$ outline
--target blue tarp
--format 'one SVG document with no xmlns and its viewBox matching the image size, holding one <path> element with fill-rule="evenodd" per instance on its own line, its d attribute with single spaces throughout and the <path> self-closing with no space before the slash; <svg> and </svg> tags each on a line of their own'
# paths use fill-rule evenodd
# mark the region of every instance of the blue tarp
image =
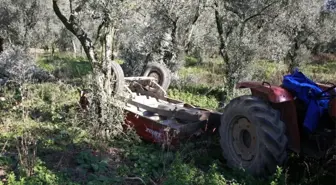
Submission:
<svg viewBox="0 0 336 185">
<path fill-rule="evenodd" d="M 283 79 L 283 87 L 291 91 L 296 97 L 304 102 L 307 108 L 307 110 L 304 122 L 304 128 L 310 132 L 314 132 L 317 127 L 319 121 L 322 116 L 327 112 L 329 100 L 318 98 L 318 97 L 323 91 L 318 85 L 308 78 L 301 72 L 296 69 L 293 73 L 289 75 L 285 75 Z M 325 95 L 327 94 L 323 94 L 323 96 Z"/>
</svg>

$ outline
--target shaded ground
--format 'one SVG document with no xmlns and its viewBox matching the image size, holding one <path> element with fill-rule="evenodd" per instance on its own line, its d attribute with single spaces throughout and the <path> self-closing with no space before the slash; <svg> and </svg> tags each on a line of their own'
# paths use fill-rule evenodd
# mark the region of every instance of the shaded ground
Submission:
<svg viewBox="0 0 336 185">
<path fill-rule="evenodd" d="M 49 57 L 45 56 L 39 60 L 39 65 L 55 74 L 62 71 L 58 77 L 68 83 L 27 84 L 28 97 L 20 107 L 14 105 L 13 92 L 9 89 L 2 89 L 5 95 L 6 101 L 0 101 L 1 112 L 0 137 L 0 179 L 7 184 L 56 184 L 187 184 L 273 184 L 335 184 L 334 176 L 325 176 L 323 169 L 319 168 L 318 161 L 291 156 L 286 169 L 279 168 L 278 172 L 268 179 L 256 179 L 240 171 L 227 168 L 221 156 L 221 151 L 216 135 L 212 138 L 199 138 L 185 143 L 178 149 L 164 149 L 160 146 L 142 142 L 132 131 L 125 137 L 106 140 L 92 135 L 92 126 L 85 124 L 82 119 L 83 113 L 78 113 L 79 109 L 77 104 L 78 92 L 73 82 L 82 83 L 82 77 L 90 73 L 90 66 L 85 60 L 63 56 Z M 223 92 L 220 86 L 211 85 L 207 82 L 196 85 L 190 83 L 174 84 L 168 93 L 172 96 L 203 107 L 216 108 Z M 265 69 L 261 79 L 273 79 L 277 66 L 268 63 L 262 65 Z M 332 75 L 333 62 L 324 67 L 312 65 L 304 70 L 310 71 L 312 67 L 320 70 L 317 75 Z M 191 70 L 185 77 L 195 75 L 208 75 L 208 72 L 202 73 L 203 65 L 195 65 L 181 70 Z M 220 81 L 222 77 L 218 77 L 215 81 Z"/>
</svg>

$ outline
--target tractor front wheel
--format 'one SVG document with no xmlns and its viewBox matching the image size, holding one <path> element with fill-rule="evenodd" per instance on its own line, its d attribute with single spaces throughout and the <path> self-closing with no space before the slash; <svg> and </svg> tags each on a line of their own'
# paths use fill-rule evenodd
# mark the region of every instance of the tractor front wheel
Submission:
<svg viewBox="0 0 336 185">
<path fill-rule="evenodd" d="M 281 121 L 279 112 L 275 110 L 266 102 L 254 96 L 243 96 L 233 99 L 225 108 L 221 120 L 221 125 L 219 130 L 220 136 L 220 142 L 223 153 L 223 157 L 225 158 L 229 167 L 234 168 L 243 168 L 249 173 L 255 176 L 266 176 L 270 175 L 276 171 L 276 167 L 283 165 L 287 158 L 287 138 L 285 134 L 285 124 Z"/>
</svg>

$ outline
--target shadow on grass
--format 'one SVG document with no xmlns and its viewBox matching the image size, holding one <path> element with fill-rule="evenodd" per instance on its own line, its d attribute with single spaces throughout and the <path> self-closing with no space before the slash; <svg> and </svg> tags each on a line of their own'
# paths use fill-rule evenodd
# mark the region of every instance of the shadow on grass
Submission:
<svg viewBox="0 0 336 185">
<path fill-rule="evenodd" d="M 47 70 L 53 74 L 56 78 L 63 80 L 69 80 L 77 78 L 80 78 L 91 73 L 92 71 L 92 67 L 89 61 L 82 57 L 75 57 L 67 55 L 66 55 L 57 54 L 53 56 L 49 55 L 45 55 L 41 56 L 37 62 L 38 62 L 39 66 L 46 70 Z"/>
<path fill-rule="evenodd" d="M 4 136 L 0 137 L 1 148 L 3 148 L 0 157 L 1 166 L 0 169 L 1 173 L 0 176 L 1 180 L 9 184 L 100 184 L 124 184 L 124 178 L 117 175 L 116 170 L 121 160 L 120 155 L 121 151 L 117 148 L 107 147 L 103 147 L 97 143 L 92 143 L 88 141 L 83 130 L 71 128 L 70 130 L 66 125 L 56 125 L 44 123 L 40 124 L 33 123 L 37 125 L 29 127 L 24 133 L 11 133 L 10 136 Z M 21 142 L 27 140 L 25 133 L 31 133 L 30 142 Z"/>
<path fill-rule="evenodd" d="M 31 176 L 23 175 L 17 152 L 17 147 L 23 149 L 26 147 L 16 142 L 18 137 L 23 138 L 22 131 L 0 136 L 0 147 L 6 149 L 1 152 L 0 161 L 1 166 L 0 171 L 4 169 L 7 172 L 14 172 L 15 176 L 14 181 L 18 182 L 20 180 L 26 182 L 23 184 L 143 184 L 142 181 L 151 184 L 163 184 L 167 185 L 172 184 L 186 185 L 193 184 L 237 184 L 262 185 L 271 184 L 327 184 L 333 184 L 332 178 L 326 179 L 326 177 L 316 178 L 313 170 L 308 174 L 303 174 L 299 171 L 306 172 L 305 163 L 314 164 L 314 163 L 291 158 L 290 172 L 279 172 L 268 179 L 263 180 L 254 178 L 241 171 L 228 168 L 221 156 L 221 150 L 218 142 L 218 138 L 214 137 L 211 141 L 206 137 L 199 138 L 183 143 L 180 147 L 173 150 L 163 150 L 160 146 L 141 142 L 127 141 L 122 139 L 107 143 L 96 140 L 89 139 L 86 131 L 75 127 L 70 127 L 66 124 L 32 123 L 29 131 L 37 142 L 36 147 L 37 151 L 36 155 L 28 155 L 27 160 L 37 159 Z M 2 176 L 3 179 L 10 180 L 9 176 Z M 13 127 L 22 127 L 14 124 Z M 26 146 L 31 149 L 31 145 Z M 286 178 L 289 174 L 290 179 Z"/>
</svg>

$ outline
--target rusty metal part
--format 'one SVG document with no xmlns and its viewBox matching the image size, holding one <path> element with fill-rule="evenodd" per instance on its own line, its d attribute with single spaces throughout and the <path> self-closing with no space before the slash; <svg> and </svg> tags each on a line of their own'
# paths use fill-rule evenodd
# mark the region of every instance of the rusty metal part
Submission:
<svg viewBox="0 0 336 185">
<path fill-rule="evenodd" d="M 257 136 L 255 125 L 251 124 L 250 121 L 245 118 L 239 118 L 231 127 L 232 130 L 233 144 L 235 151 L 243 160 L 248 161 L 252 160 L 255 156 L 256 150 L 256 134 Z"/>
<path fill-rule="evenodd" d="M 298 116 L 297 107 L 295 101 L 287 101 L 289 102 L 278 103 L 274 103 L 273 102 L 272 107 L 277 110 L 281 113 L 281 119 L 286 125 L 286 134 L 288 138 L 288 148 L 293 151 L 297 153 L 300 153 L 301 149 L 301 138 L 300 133 L 298 120 Z"/>
<path fill-rule="evenodd" d="M 241 82 L 236 85 L 236 88 L 240 89 L 241 88 L 250 88 L 251 90 L 253 95 L 256 94 L 260 95 L 258 96 L 273 103 L 279 103 L 283 102 L 292 101 L 294 98 L 292 94 L 285 89 L 279 86 L 273 86 L 266 84 L 268 83 L 252 82 Z"/>
<path fill-rule="evenodd" d="M 124 79 L 127 81 L 148 81 L 155 80 L 155 78 L 151 77 L 125 77 Z"/>
<path fill-rule="evenodd" d="M 147 76 L 150 77 L 151 77 L 155 79 L 156 83 L 160 84 L 162 80 L 160 77 L 160 74 L 156 73 L 158 72 L 152 71 L 154 72 L 149 72 L 151 73 Z"/>
</svg>

